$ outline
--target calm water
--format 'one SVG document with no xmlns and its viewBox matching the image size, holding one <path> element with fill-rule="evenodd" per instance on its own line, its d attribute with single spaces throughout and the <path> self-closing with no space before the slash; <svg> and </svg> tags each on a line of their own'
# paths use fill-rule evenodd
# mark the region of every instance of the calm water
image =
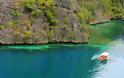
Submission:
<svg viewBox="0 0 124 78">
<path fill-rule="evenodd" d="M 91 39 L 91 44 L 85 45 L 60 44 L 55 44 L 40 46 L 41 45 L 31 46 L 1 46 L 0 53 L 0 78 L 123 78 L 124 76 L 124 53 L 123 34 L 123 28 L 124 22 L 119 20 L 115 20 L 117 21 L 112 21 L 108 23 L 104 24 L 101 24 L 93 26 L 93 29 L 96 30 L 101 29 L 99 28 L 101 25 L 102 32 L 98 34 L 95 35 L 94 42 Z M 108 61 L 103 63 L 99 62 L 96 58 L 99 54 L 103 52 L 104 51 L 109 51 L 110 53 L 110 57 L 111 57 Z M 109 43 L 103 45 L 101 44 L 103 41 Z M 100 40 L 98 36 L 102 37 L 101 41 L 97 41 Z M 100 31 L 96 31 L 97 33 Z M 108 30 L 107 28 L 108 26 Z"/>
</svg>

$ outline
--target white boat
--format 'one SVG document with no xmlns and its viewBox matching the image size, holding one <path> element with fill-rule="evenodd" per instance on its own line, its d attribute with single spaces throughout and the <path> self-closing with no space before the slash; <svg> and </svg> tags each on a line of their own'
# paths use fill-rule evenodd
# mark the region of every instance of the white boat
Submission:
<svg viewBox="0 0 124 78">
<path fill-rule="evenodd" d="M 100 61 L 104 61 L 108 59 L 109 59 L 109 53 L 108 52 L 104 52 L 101 54 L 100 55 L 98 58 Z"/>
</svg>

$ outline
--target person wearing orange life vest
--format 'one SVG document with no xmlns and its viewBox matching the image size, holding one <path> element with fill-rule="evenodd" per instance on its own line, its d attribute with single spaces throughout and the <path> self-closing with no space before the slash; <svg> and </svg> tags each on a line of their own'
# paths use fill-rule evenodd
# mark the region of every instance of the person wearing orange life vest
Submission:
<svg viewBox="0 0 124 78">
<path fill-rule="evenodd" d="M 108 59 L 109 57 L 109 53 L 107 52 L 105 52 L 101 54 L 98 58 L 100 61 L 104 61 Z"/>
</svg>

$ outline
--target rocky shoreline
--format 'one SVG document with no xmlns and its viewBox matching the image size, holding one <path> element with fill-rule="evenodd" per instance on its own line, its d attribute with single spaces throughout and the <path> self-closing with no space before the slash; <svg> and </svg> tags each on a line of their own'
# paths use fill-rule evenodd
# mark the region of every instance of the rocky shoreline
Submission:
<svg viewBox="0 0 124 78">
<path fill-rule="evenodd" d="M 112 19 L 104 19 L 102 20 L 96 20 L 90 23 L 92 25 L 104 23 L 108 22 Z"/>
</svg>

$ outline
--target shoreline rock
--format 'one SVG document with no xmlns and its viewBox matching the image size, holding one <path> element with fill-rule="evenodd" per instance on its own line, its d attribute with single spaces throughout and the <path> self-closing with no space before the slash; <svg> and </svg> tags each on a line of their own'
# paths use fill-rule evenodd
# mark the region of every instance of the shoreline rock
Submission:
<svg viewBox="0 0 124 78">
<path fill-rule="evenodd" d="M 102 20 L 96 20 L 92 22 L 90 22 L 90 25 L 101 24 L 102 23 L 106 23 L 110 21 L 112 19 L 106 19 Z"/>
</svg>

